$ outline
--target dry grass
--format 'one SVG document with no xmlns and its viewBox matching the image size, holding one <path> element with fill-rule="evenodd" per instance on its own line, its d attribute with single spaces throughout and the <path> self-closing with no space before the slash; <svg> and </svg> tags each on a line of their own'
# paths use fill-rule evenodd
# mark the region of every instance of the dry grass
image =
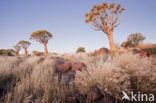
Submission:
<svg viewBox="0 0 156 103">
<path fill-rule="evenodd" d="M 156 44 L 147 43 L 145 44 L 140 44 L 139 43 L 138 48 L 142 49 L 151 48 L 156 48 Z"/>
<path fill-rule="evenodd" d="M 131 91 L 136 91 L 152 93 L 156 93 L 156 80 L 155 82 L 156 76 L 156 65 L 154 65 L 155 62 L 153 58 L 145 58 L 139 59 L 141 58 L 137 55 L 134 55 L 130 53 L 125 53 L 121 54 L 117 54 L 114 56 L 101 56 L 95 61 L 90 61 L 90 57 L 86 58 L 85 56 L 86 60 L 87 68 L 82 72 L 77 72 L 75 82 L 81 92 L 86 92 L 90 89 L 94 89 L 99 88 L 102 93 L 106 93 L 116 97 L 117 98 L 121 98 L 122 94 L 121 95 L 122 91 L 126 91 L 127 93 Z M 93 60 L 96 58 L 92 57 L 94 58 Z M 107 60 L 105 59 L 106 57 L 107 59 Z"/>
<path fill-rule="evenodd" d="M 152 93 L 156 93 L 156 58 L 141 58 L 137 55 L 134 55 L 129 52 L 125 51 L 121 51 L 120 53 L 116 53 L 110 56 L 108 55 L 93 56 L 89 57 L 87 53 L 77 54 L 73 54 L 59 55 L 63 58 L 68 62 L 82 62 L 86 64 L 86 69 L 82 71 L 77 71 L 75 80 L 71 83 L 68 87 L 62 83 L 58 82 L 58 75 L 54 73 L 55 60 L 51 59 L 52 54 L 46 57 L 39 57 L 35 56 L 27 57 L 0 57 L 0 88 L 3 88 L 7 90 L 7 93 L 1 98 L 1 102 L 10 103 L 65 103 L 65 95 L 69 94 L 72 95 L 76 95 L 78 91 L 81 93 L 85 93 L 89 90 L 94 89 L 99 89 L 103 94 L 106 93 L 111 95 L 119 99 L 123 90 L 129 92 L 132 90 L 136 91 Z M 45 60 L 39 63 L 40 58 L 45 58 Z"/>
<path fill-rule="evenodd" d="M 60 92 L 64 92 L 58 87 L 63 87 L 63 85 L 61 86 L 61 83 L 58 83 L 57 76 L 56 74 L 55 76 L 53 70 L 54 60 L 50 59 L 47 57 L 42 63 L 38 64 L 39 58 L 41 57 L 37 57 L 35 56 L 33 57 L 25 57 L 18 59 L 20 58 L 12 57 L 1 57 L 0 60 L 1 61 L 0 64 L 0 87 L 8 90 L 8 93 L 3 97 L 4 101 L 0 100 L 3 102 L 5 101 L 5 103 L 28 103 L 33 102 L 35 103 L 36 101 L 44 103 L 48 103 L 60 101 L 60 102 L 64 100 L 64 95 Z M 6 88 L 9 82 L 12 82 L 8 85 L 10 85 L 10 88 Z"/>
</svg>

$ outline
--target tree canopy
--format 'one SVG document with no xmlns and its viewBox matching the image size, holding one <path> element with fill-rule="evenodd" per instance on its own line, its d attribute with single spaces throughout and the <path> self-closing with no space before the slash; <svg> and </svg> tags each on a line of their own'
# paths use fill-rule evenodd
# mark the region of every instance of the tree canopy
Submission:
<svg viewBox="0 0 156 103">
<path fill-rule="evenodd" d="M 101 30 L 105 33 L 108 34 L 109 32 L 114 30 L 114 28 L 118 26 L 120 22 L 120 19 L 119 19 L 121 15 L 125 9 L 121 7 L 121 5 L 120 4 L 116 5 L 113 3 L 109 5 L 105 2 L 101 5 L 94 5 L 94 6 L 89 13 L 85 13 L 87 14 L 85 15 L 87 19 L 86 18 L 86 23 L 92 23 L 93 25 L 96 29 L 97 30 Z"/>
<path fill-rule="evenodd" d="M 127 40 L 131 45 L 131 46 L 135 47 L 133 46 L 137 46 L 137 45 L 145 40 L 145 37 L 140 33 L 136 33 L 134 34 L 130 34 L 127 39 Z"/>
<path fill-rule="evenodd" d="M 85 14 L 86 19 L 86 23 L 88 23 L 92 24 L 95 28 L 96 30 L 100 30 L 104 32 L 107 36 L 109 40 L 110 49 L 115 49 L 115 47 L 113 37 L 113 32 L 114 28 L 115 28 L 119 25 L 121 18 L 121 16 L 123 12 L 125 9 L 121 7 L 121 5 L 120 4 L 116 5 L 113 3 L 109 5 L 105 2 L 103 4 L 99 5 L 94 5 L 92 9 L 91 8 L 90 12 Z"/>
<path fill-rule="evenodd" d="M 31 43 L 27 41 L 23 40 L 22 40 L 20 41 L 19 41 L 17 45 L 23 47 L 21 48 L 27 49 Z"/>
<path fill-rule="evenodd" d="M 38 42 L 42 43 L 46 43 L 47 44 L 49 39 L 53 38 L 52 37 L 52 34 L 49 32 L 45 30 L 39 30 L 35 32 L 34 32 L 30 35 L 30 39 L 34 39 Z"/>
<path fill-rule="evenodd" d="M 14 47 L 15 51 L 18 51 L 22 48 L 18 45 L 15 45 Z"/>
<path fill-rule="evenodd" d="M 18 55 L 21 48 L 21 46 L 17 45 L 15 45 L 14 48 L 17 55 Z"/>
</svg>

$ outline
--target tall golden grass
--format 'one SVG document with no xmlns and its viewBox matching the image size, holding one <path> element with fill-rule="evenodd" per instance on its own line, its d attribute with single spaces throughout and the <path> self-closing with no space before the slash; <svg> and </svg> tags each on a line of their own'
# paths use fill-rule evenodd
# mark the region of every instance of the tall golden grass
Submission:
<svg viewBox="0 0 156 103">
<path fill-rule="evenodd" d="M 144 43 L 146 44 L 140 44 L 139 43 L 138 48 L 142 49 L 151 48 L 156 48 L 156 44 L 148 43 Z"/>
<path fill-rule="evenodd" d="M 122 51 L 122 53 L 117 53 L 113 55 L 108 55 L 90 56 L 86 53 L 80 54 L 73 54 L 59 55 L 63 58 L 68 62 L 81 62 L 85 63 L 86 67 L 83 71 L 77 71 L 75 79 L 67 86 L 62 82 L 58 82 L 58 75 L 54 71 L 55 63 L 56 63 L 54 59 L 51 59 L 52 55 L 44 56 L 40 57 L 36 56 L 24 57 L 6 57 L 0 56 L 0 88 L 6 89 L 6 93 L 0 99 L 1 103 L 42 103 L 65 103 L 65 95 L 76 95 L 79 93 L 85 94 L 87 91 L 98 88 L 102 94 L 106 93 L 117 98 L 121 98 L 122 94 L 121 95 L 122 91 L 126 91 L 128 93 L 131 91 L 135 91 L 151 93 L 156 94 L 156 58 L 141 58 L 137 55 L 135 55 L 130 52 Z M 40 58 L 45 58 L 45 61 L 39 62 Z"/>
</svg>

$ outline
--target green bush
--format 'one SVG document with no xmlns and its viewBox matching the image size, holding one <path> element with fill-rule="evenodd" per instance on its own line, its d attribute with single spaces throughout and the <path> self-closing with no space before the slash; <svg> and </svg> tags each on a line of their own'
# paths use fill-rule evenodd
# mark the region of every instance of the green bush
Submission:
<svg viewBox="0 0 156 103">
<path fill-rule="evenodd" d="M 84 47 L 79 47 L 76 52 L 77 53 L 81 53 L 86 52 Z"/>
<path fill-rule="evenodd" d="M 140 33 L 134 33 L 136 34 L 132 34 L 128 36 L 127 41 L 128 42 L 129 42 L 131 47 L 134 47 L 139 46 L 137 45 L 145 40 L 145 37 Z"/>
</svg>

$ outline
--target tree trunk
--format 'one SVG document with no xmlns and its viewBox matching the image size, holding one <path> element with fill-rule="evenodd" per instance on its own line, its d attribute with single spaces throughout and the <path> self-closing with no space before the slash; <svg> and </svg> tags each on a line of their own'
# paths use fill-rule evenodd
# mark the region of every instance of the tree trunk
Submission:
<svg viewBox="0 0 156 103">
<path fill-rule="evenodd" d="M 113 37 L 112 32 L 111 32 L 107 34 L 109 40 L 110 50 L 116 49 L 115 48 Z"/>
<path fill-rule="evenodd" d="M 28 49 L 24 48 L 24 53 L 26 57 L 27 55 L 27 50 Z"/>
<path fill-rule="evenodd" d="M 44 44 L 43 42 L 45 53 L 46 56 L 48 53 L 47 47 L 45 42 Z"/>
<path fill-rule="evenodd" d="M 17 51 L 16 53 L 17 57 L 19 55 L 19 51 Z"/>
</svg>

